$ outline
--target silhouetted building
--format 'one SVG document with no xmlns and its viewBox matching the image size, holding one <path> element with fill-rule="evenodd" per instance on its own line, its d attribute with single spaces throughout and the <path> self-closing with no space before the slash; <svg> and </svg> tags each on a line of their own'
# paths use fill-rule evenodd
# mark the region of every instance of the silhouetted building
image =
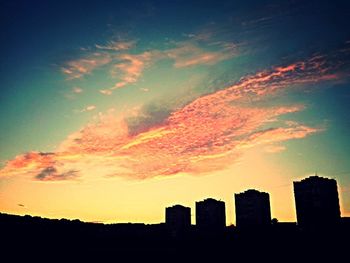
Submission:
<svg viewBox="0 0 350 263">
<path fill-rule="evenodd" d="M 297 221 L 299 226 L 306 228 L 325 225 L 332 225 L 339 222 L 340 218 L 340 210 L 336 179 L 323 178 L 316 175 L 309 177 L 298 182 L 293 182 L 297 217 Z"/>
<path fill-rule="evenodd" d="M 271 224 L 271 218 L 270 205 L 269 194 L 264 192 L 258 192 L 260 191 L 250 189 L 242 193 L 236 194 L 235 195 L 236 223 L 237 227 L 260 227 L 267 226 Z"/>
<path fill-rule="evenodd" d="M 181 230 L 188 229 L 191 225 L 191 208 L 180 205 L 175 205 L 171 207 L 167 207 L 165 213 L 166 223 L 167 227 L 171 228 L 173 230 Z"/>
<path fill-rule="evenodd" d="M 224 229 L 226 225 L 226 221 L 225 204 L 223 201 L 219 201 L 211 198 L 209 198 L 202 201 L 196 202 L 196 224 L 199 229 L 204 230 L 217 230 Z"/>
</svg>

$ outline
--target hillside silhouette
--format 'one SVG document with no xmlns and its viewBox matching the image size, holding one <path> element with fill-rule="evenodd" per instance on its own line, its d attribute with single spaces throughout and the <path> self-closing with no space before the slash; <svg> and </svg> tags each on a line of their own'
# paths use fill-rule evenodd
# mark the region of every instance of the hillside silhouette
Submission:
<svg viewBox="0 0 350 263">
<path fill-rule="evenodd" d="M 45 253 L 57 259 L 69 256 L 78 259 L 96 259 L 109 258 L 135 260 L 144 259 L 162 259 L 166 262 L 183 258 L 197 260 L 201 259 L 208 260 L 222 261 L 227 258 L 265 261 L 270 260 L 284 261 L 280 256 L 290 259 L 307 259 L 311 260 L 329 258 L 333 260 L 344 258 L 347 253 L 348 243 L 343 239 L 350 236 L 350 223 L 349 218 L 344 218 L 336 225 L 314 229 L 302 230 L 294 223 L 280 223 L 274 219 L 269 227 L 242 229 L 232 226 L 212 232 L 200 229 L 193 225 L 189 228 L 174 233 L 166 224 L 116 224 L 86 223 L 78 220 L 56 219 L 48 219 L 39 217 L 11 215 L 0 213 L 0 232 L 3 240 L 2 250 L 4 255 L 8 254 L 13 258 L 35 258 L 40 259 Z"/>
</svg>

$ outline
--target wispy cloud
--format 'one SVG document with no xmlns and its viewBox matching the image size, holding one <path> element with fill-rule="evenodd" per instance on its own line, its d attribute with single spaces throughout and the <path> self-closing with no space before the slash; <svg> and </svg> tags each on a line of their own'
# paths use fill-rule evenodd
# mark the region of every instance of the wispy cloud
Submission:
<svg viewBox="0 0 350 263">
<path fill-rule="evenodd" d="M 278 153 L 286 150 L 286 147 L 282 145 L 275 145 L 271 144 L 273 145 L 266 145 L 268 146 L 264 147 L 264 151 L 268 153 Z"/>
<path fill-rule="evenodd" d="M 244 140 L 242 140 L 238 146 L 238 148 L 245 148 L 260 145 L 268 144 L 276 142 L 280 142 L 292 139 L 298 139 L 303 138 L 313 133 L 322 131 L 322 128 L 314 128 L 302 125 L 296 123 L 295 127 L 284 127 L 272 128 L 264 130 L 254 133 L 250 136 Z M 280 147 L 278 148 L 274 147 L 272 149 L 270 145 L 270 152 L 275 152 L 278 150 L 284 149 Z"/>
<path fill-rule="evenodd" d="M 184 34 L 184 36 L 188 37 L 190 39 L 197 41 L 210 41 L 212 39 L 213 35 L 213 31 L 211 30 L 206 29 L 199 32 L 195 33 Z"/>
<path fill-rule="evenodd" d="M 173 66 L 176 68 L 192 67 L 200 65 L 213 65 L 225 60 L 233 58 L 238 53 L 236 44 L 223 41 L 211 41 L 209 33 L 195 35 L 184 41 L 173 41 L 169 43 L 171 47 L 160 49 L 154 49 L 137 53 L 135 50 L 130 50 L 135 47 L 136 41 L 132 40 L 128 41 L 110 41 L 105 45 L 96 44 L 94 48 L 90 49 L 83 49 L 84 55 L 77 59 L 69 61 L 61 68 L 62 72 L 66 75 L 68 80 L 79 79 L 91 73 L 96 69 L 106 65 L 105 72 L 107 76 L 119 80 L 111 87 L 107 87 L 98 91 L 105 95 L 111 95 L 113 91 L 135 83 L 141 78 L 143 73 L 146 68 L 154 65 L 157 61 L 169 59 L 173 61 Z"/>
<path fill-rule="evenodd" d="M 174 66 L 177 68 L 187 67 L 199 65 L 212 65 L 224 60 L 232 58 L 233 56 L 237 54 L 236 47 L 235 45 L 226 43 L 220 45 L 219 49 L 215 51 L 210 51 L 199 47 L 196 42 L 190 41 L 185 41 L 177 44 L 177 47 L 165 51 L 167 56 L 172 59 L 174 59 Z"/>
<path fill-rule="evenodd" d="M 312 57 L 310 59 L 283 66 L 276 67 L 244 77 L 235 84 L 223 89 L 195 99 L 186 105 L 173 111 L 160 123 L 145 123 L 146 129 L 142 129 L 132 132 L 126 116 L 117 116 L 112 112 L 99 115 L 99 119 L 87 125 L 77 132 L 72 134 L 61 144 L 56 153 L 50 153 L 46 154 L 33 152 L 18 156 L 13 160 L 9 161 L 0 172 L 1 175 L 28 174 L 37 180 L 59 180 L 75 178 L 79 175 L 91 174 L 94 170 L 100 176 L 119 176 L 138 179 L 142 179 L 181 173 L 199 174 L 222 169 L 234 163 L 241 154 L 248 148 L 259 146 L 265 147 L 289 140 L 305 138 L 324 129 L 317 127 L 310 127 L 296 122 L 280 121 L 280 116 L 304 110 L 304 105 L 260 106 L 253 106 L 251 101 L 265 100 L 271 95 L 298 85 L 318 83 L 322 81 L 335 80 L 339 77 L 322 57 Z M 271 151 L 284 150 L 275 148 Z M 146 117 L 145 122 L 150 120 Z"/>
<path fill-rule="evenodd" d="M 83 89 L 79 87 L 73 87 L 72 90 L 73 93 L 78 94 L 82 93 L 83 91 Z"/>
<path fill-rule="evenodd" d="M 80 110 L 79 111 L 79 112 L 83 112 L 92 111 L 96 109 L 96 106 L 94 105 L 89 105 L 84 108 Z"/>
<path fill-rule="evenodd" d="M 101 94 L 106 95 L 112 95 L 113 91 L 110 89 L 103 89 L 99 91 Z"/>
<path fill-rule="evenodd" d="M 89 74 L 95 69 L 111 62 L 112 60 L 111 56 L 110 55 L 106 53 L 95 52 L 93 53 L 88 55 L 88 56 L 75 60 L 69 61 L 65 66 L 61 68 L 62 72 L 67 75 L 67 79 L 71 80 L 72 79 L 77 79 Z"/>
<path fill-rule="evenodd" d="M 219 42 L 218 46 L 216 51 L 210 51 L 201 47 L 194 41 L 174 42 L 175 47 L 163 50 L 152 50 L 144 52 L 140 54 L 122 54 L 115 56 L 116 63 L 112 66 L 111 73 L 113 77 L 118 77 L 121 81 L 116 82 L 114 86 L 110 88 L 100 90 L 101 93 L 107 95 L 111 95 L 114 90 L 124 87 L 129 84 L 136 83 L 142 75 L 143 71 L 149 66 L 160 60 L 169 59 L 174 60 L 174 68 L 181 68 L 202 65 L 213 65 L 221 61 L 232 58 L 236 53 L 236 47 L 235 45 L 223 42 Z"/>
<path fill-rule="evenodd" d="M 83 93 L 84 90 L 81 88 L 77 86 L 75 86 L 71 88 L 72 89 L 65 93 L 64 92 L 64 97 L 71 100 L 72 99 L 76 99 L 79 95 L 79 94 Z"/>
<path fill-rule="evenodd" d="M 124 87 L 125 85 L 137 82 L 141 75 L 144 69 L 151 58 L 151 52 L 145 52 L 139 55 L 123 54 L 117 57 L 122 62 L 114 65 L 111 72 L 113 76 L 119 76 L 120 81 L 115 84 L 110 90 L 113 90 Z"/>
<path fill-rule="evenodd" d="M 97 44 L 94 46 L 98 49 L 102 50 L 117 51 L 121 51 L 130 49 L 135 46 L 136 41 L 110 41 L 105 45 L 99 45 Z"/>
</svg>

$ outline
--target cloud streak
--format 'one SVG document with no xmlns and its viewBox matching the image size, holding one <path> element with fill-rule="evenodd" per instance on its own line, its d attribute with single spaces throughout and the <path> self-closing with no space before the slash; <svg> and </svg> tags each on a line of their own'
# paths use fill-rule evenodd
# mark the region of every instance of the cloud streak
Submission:
<svg viewBox="0 0 350 263">
<path fill-rule="evenodd" d="M 119 51 L 128 50 L 134 47 L 136 41 L 110 41 L 106 44 L 108 45 L 100 45 L 96 44 L 95 47 L 98 49 L 102 50 L 115 51 Z"/>
<path fill-rule="evenodd" d="M 221 61 L 229 59 L 235 56 L 237 53 L 235 45 L 223 42 L 220 42 L 219 45 L 215 51 L 210 51 L 200 47 L 195 41 L 184 41 L 175 43 L 175 47 L 163 50 L 152 50 L 144 52 L 140 54 L 121 54 L 115 57 L 118 62 L 114 64 L 111 70 L 112 76 L 119 77 L 120 81 L 116 82 L 114 86 L 108 89 L 104 89 L 100 90 L 101 93 L 107 95 L 111 95 L 114 90 L 125 87 L 126 85 L 136 83 L 142 75 L 143 72 L 146 68 L 160 60 L 170 59 L 174 62 L 173 66 L 176 68 L 183 68 L 201 65 L 213 65 L 218 63 Z"/>
<path fill-rule="evenodd" d="M 120 81 L 119 81 L 112 87 L 110 89 L 100 90 L 101 93 L 107 95 L 111 95 L 113 90 L 117 89 L 122 88 L 127 85 L 137 82 L 141 75 L 144 69 L 151 59 L 151 52 L 145 52 L 139 55 L 123 54 L 118 56 L 118 60 L 121 62 L 114 65 L 111 71 L 112 76 L 119 77 Z"/>
<path fill-rule="evenodd" d="M 89 55 L 83 58 L 82 58 L 75 60 L 69 61 L 66 66 L 62 67 L 61 69 L 63 73 L 67 75 L 67 79 L 69 80 L 82 78 L 84 76 L 92 73 L 93 70 L 109 63 L 113 60 L 112 59 L 110 55 L 106 53 L 95 52 L 95 53 Z"/>
<path fill-rule="evenodd" d="M 89 105 L 84 108 L 80 110 L 75 110 L 76 113 L 81 113 L 95 110 L 96 108 L 96 106 L 94 105 Z"/>
<path fill-rule="evenodd" d="M 160 122 L 145 123 L 145 129 L 132 130 L 127 116 L 117 116 L 112 112 L 100 114 L 98 120 L 90 123 L 64 140 L 55 153 L 44 153 L 32 152 L 18 156 L 8 162 L 0 172 L 1 176 L 27 174 L 36 180 L 53 181 L 74 179 L 96 171 L 97 176 L 118 176 L 137 179 L 144 179 L 181 173 L 198 174 L 220 170 L 234 163 L 246 149 L 258 146 L 266 147 L 290 140 L 303 138 L 324 130 L 320 128 L 311 127 L 295 122 L 280 120 L 280 116 L 301 111 L 306 107 L 301 105 L 265 106 L 252 106 L 252 101 L 263 101 L 295 86 L 319 83 L 323 81 L 336 80 L 340 77 L 322 56 L 314 56 L 307 60 L 266 70 L 244 77 L 235 84 L 218 91 L 200 97 L 172 112 Z M 120 67 L 125 74 L 133 74 L 138 66 L 133 65 L 132 58 L 127 58 L 128 66 Z M 281 147 L 270 148 L 270 153 L 285 150 Z M 142 111 L 135 115 L 142 117 Z"/>
<path fill-rule="evenodd" d="M 148 51 L 138 52 L 130 50 L 135 47 L 136 41 L 110 41 L 105 45 L 100 45 L 96 44 L 95 48 L 81 50 L 88 53 L 78 59 L 69 61 L 60 69 L 67 76 L 67 80 L 81 79 L 84 76 L 92 74 L 94 70 L 106 66 L 105 71 L 108 77 L 118 79 L 113 86 L 98 90 L 105 95 L 111 95 L 116 90 L 124 87 L 130 84 L 135 84 L 142 76 L 145 69 L 161 60 L 171 60 L 175 69 L 204 65 L 208 66 L 213 65 L 225 60 L 230 59 L 237 55 L 237 47 L 235 44 L 222 41 L 213 42 L 208 38 L 197 36 L 188 40 L 168 43 L 172 46 L 162 49 L 153 49 Z"/>
<path fill-rule="evenodd" d="M 199 47 L 196 42 L 190 41 L 185 41 L 177 44 L 175 48 L 165 51 L 166 56 L 174 60 L 174 66 L 177 68 L 189 67 L 199 65 L 213 65 L 223 60 L 231 59 L 236 54 L 236 46 L 232 44 L 224 43 L 220 43 L 219 49 L 214 51 L 210 51 Z"/>
</svg>

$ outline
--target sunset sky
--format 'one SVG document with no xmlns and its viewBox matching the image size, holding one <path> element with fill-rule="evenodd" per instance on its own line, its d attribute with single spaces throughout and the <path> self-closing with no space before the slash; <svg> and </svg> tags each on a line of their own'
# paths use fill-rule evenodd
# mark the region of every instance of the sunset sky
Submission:
<svg viewBox="0 0 350 263">
<path fill-rule="evenodd" d="M 56 218 L 75 218 L 91 222 L 134 222 L 155 223 L 164 222 L 165 207 L 180 204 L 191 207 L 193 224 L 195 202 L 210 197 L 226 201 L 227 224 L 235 223 L 233 194 L 252 188 L 270 193 L 272 216 L 281 221 L 296 221 L 292 182 L 313 174 L 337 179 L 342 216 L 350 216 L 350 26 L 350 2 L 341 1 L 129 1 L 1 1 L 0 10 L 2 38 L 0 68 L 0 212 Z"/>
</svg>

